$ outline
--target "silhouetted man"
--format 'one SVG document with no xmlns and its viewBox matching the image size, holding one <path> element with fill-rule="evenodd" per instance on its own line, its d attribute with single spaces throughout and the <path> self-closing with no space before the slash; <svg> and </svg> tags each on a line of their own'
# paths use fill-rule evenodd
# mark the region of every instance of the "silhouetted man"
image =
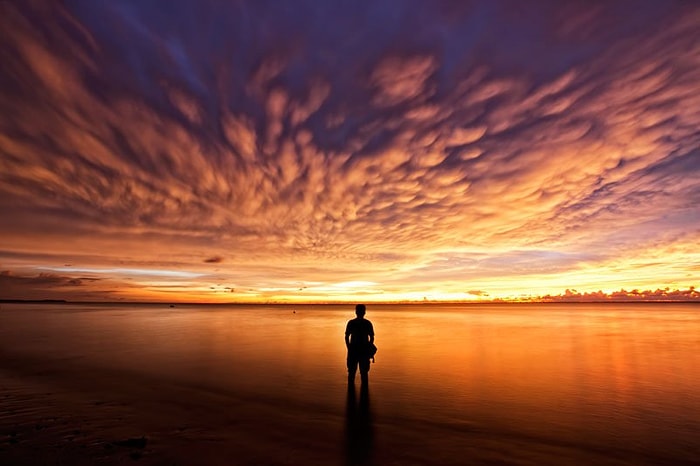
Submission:
<svg viewBox="0 0 700 466">
<path fill-rule="evenodd" d="M 372 323 L 368 320 L 363 318 L 366 312 L 366 308 L 364 304 L 357 304 L 355 310 L 357 318 L 348 321 L 345 333 L 345 341 L 348 351 L 347 356 L 348 378 L 348 383 L 354 383 L 356 372 L 359 365 L 362 383 L 367 384 L 371 353 L 370 348 L 374 341 L 374 332 Z"/>
</svg>

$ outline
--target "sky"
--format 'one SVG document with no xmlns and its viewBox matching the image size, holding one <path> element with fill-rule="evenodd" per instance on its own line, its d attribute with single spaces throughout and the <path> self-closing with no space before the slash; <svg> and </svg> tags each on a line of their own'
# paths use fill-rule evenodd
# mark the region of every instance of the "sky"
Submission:
<svg viewBox="0 0 700 466">
<path fill-rule="evenodd" d="M 562 299 L 699 299 L 700 262 L 700 4 L 694 1 L 654 0 L 323 0 L 22 0 L 0 4 L 0 298 L 109 301 L 224 302 L 310 302 Z"/>
</svg>

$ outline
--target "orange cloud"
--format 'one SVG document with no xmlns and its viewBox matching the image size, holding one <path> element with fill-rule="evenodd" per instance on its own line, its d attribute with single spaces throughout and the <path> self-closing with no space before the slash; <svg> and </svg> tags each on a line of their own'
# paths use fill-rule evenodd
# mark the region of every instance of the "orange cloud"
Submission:
<svg viewBox="0 0 700 466">
<path fill-rule="evenodd" d="M 448 21 L 438 9 L 423 9 L 419 19 L 407 3 L 392 22 L 378 5 L 339 14 L 302 0 L 293 18 L 252 4 L 220 5 L 205 0 L 198 5 L 202 16 L 192 17 L 175 4 L 171 17 L 161 17 L 146 5 L 37 2 L 2 6 L 0 44 L 6 52 L 0 96 L 0 213 L 9 221 L 1 224 L 3 266 L 29 277 L 67 263 L 94 270 L 120 270 L 114 278 L 132 296 L 193 296 L 218 300 L 222 282 L 249 300 L 351 299 L 356 294 L 382 299 L 544 296 L 572 286 L 587 294 L 606 287 L 685 289 L 698 281 L 697 230 L 700 200 L 698 151 L 699 9 L 681 2 L 648 2 L 619 22 L 615 8 L 548 4 L 533 12 L 532 24 L 478 1 L 470 8 L 453 6 Z M 153 276 L 132 271 L 167 270 L 193 276 Z M 36 282 L 37 294 L 58 288 Z M 227 266 L 209 270 L 225 256 Z M 203 19 L 212 35 L 201 33 Z M 337 24 L 337 36 L 324 25 Z M 351 25 L 364 24 L 361 35 Z"/>
<path fill-rule="evenodd" d="M 533 298 L 533 300 L 547 302 L 606 302 L 611 301 L 615 302 L 638 301 L 669 302 L 700 301 L 700 293 L 693 286 L 685 290 L 672 289 L 640 290 L 636 289 L 629 291 L 623 289 L 615 292 L 607 293 L 602 291 L 592 292 L 583 292 L 583 293 L 568 289 L 562 294 L 553 296 L 549 295 Z"/>
</svg>

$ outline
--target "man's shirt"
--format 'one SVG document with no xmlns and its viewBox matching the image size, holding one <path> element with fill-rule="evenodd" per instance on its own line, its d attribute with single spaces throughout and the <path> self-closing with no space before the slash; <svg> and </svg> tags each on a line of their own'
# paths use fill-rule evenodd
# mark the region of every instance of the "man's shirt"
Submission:
<svg viewBox="0 0 700 466">
<path fill-rule="evenodd" d="M 346 328 L 345 335 L 350 335 L 350 346 L 353 347 L 365 346 L 369 341 L 369 337 L 374 335 L 373 324 L 368 320 L 360 317 L 348 321 Z"/>
</svg>

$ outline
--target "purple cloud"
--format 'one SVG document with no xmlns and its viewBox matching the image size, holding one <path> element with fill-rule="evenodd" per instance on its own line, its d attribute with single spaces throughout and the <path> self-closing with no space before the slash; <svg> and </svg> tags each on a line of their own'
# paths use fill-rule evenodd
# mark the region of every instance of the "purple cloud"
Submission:
<svg viewBox="0 0 700 466">
<path fill-rule="evenodd" d="M 512 261 L 523 276 L 570 273 L 626 260 L 638 251 L 687 251 L 697 238 L 700 101 L 697 93 L 699 8 L 684 1 L 612 1 L 594 5 L 544 0 L 526 4 L 514 0 L 463 2 L 452 1 L 266 2 L 172 1 L 167 7 L 133 0 L 114 3 L 74 0 L 67 2 L 4 3 L 0 8 L 0 45 L 5 51 L 0 93 L 0 213 L 13 221 L 0 225 L 5 242 L 0 257 L 21 268 L 78 256 L 102 263 L 170 263 L 175 267 L 196 269 L 225 255 L 256 279 L 244 286 L 266 288 L 266 274 L 276 286 L 288 279 L 354 281 L 370 266 L 375 280 L 401 293 L 401 282 L 423 275 L 463 290 L 456 282 L 486 273 L 494 280 L 512 275 Z M 658 280 L 674 285 L 695 278 L 692 257 L 676 274 L 666 269 Z"/>
</svg>

